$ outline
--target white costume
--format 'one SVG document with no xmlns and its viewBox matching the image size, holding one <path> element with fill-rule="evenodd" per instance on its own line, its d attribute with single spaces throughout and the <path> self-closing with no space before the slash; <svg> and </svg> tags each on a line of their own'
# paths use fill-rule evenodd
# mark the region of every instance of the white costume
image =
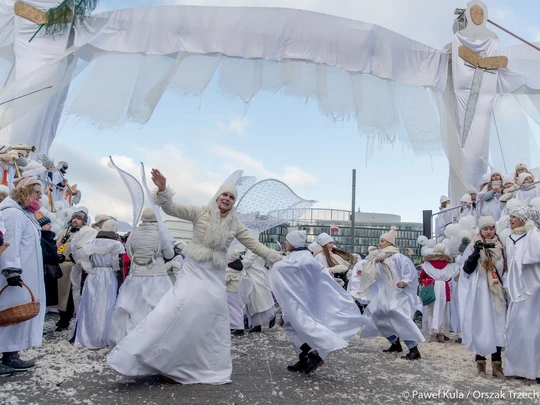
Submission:
<svg viewBox="0 0 540 405">
<path fill-rule="evenodd" d="M 500 199 L 502 195 L 501 192 L 497 193 L 492 190 L 488 191 L 488 186 L 485 186 L 482 191 L 478 195 L 478 199 L 480 206 L 478 209 L 479 213 L 479 217 L 482 215 L 489 215 L 493 217 L 497 222 L 501 215 L 501 208 Z"/>
<path fill-rule="evenodd" d="M 72 287 L 73 300 L 75 312 L 78 313 L 78 309 L 81 301 L 82 269 L 80 262 L 80 258 L 83 253 L 82 249 L 91 241 L 95 238 L 98 232 L 97 230 L 89 226 L 83 226 L 76 234 L 71 243 L 71 251 L 76 263 L 72 267 L 70 276 Z"/>
<path fill-rule="evenodd" d="M 377 262 L 377 257 L 370 260 L 369 264 L 375 265 L 377 269 L 374 281 L 366 271 L 367 264 L 363 270 L 360 278 L 361 290 L 367 289 L 367 295 L 360 293 L 362 300 L 370 301 L 364 313 L 370 318 L 370 323 L 361 331 L 361 337 L 370 338 L 381 336 L 388 337 L 394 335 L 404 340 L 425 342 L 425 340 L 420 330 L 412 319 L 416 310 L 417 299 L 418 277 L 416 269 L 410 259 L 398 252 L 398 248 L 390 247 L 381 250 L 379 254 L 386 253 L 388 257 L 382 262 Z M 401 281 L 408 285 L 404 288 L 397 288 L 395 284 Z"/>
<path fill-rule="evenodd" d="M 0 205 L 0 217 L 4 217 L 0 224 L 0 229 L 4 235 L 4 242 L 11 244 L 0 257 L 0 269 L 13 268 L 22 269 L 21 279 L 26 283 L 33 293 L 36 301 L 40 303 L 40 311 L 38 315 L 30 320 L 19 324 L 0 328 L 0 352 L 15 352 L 41 345 L 42 341 L 46 302 L 41 245 L 40 240 L 40 228 L 32 213 L 22 208 L 19 204 L 8 196 Z M 30 302 L 30 296 L 26 288 L 14 287 L 8 287 L 0 297 L 0 311 L 14 306 Z M 0 275 L 0 290 L 6 286 L 6 278 Z"/>
<path fill-rule="evenodd" d="M 540 232 L 536 226 L 525 233 L 513 233 L 507 238 L 506 243 L 508 266 L 508 290 L 511 300 L 507 315 L 506 335 L 507 341 L 505 356 L 505 374 L 511 376 L 518 376 L 530 379 L 540 378 L 540 329 L 538 325 L 538 316 L 540 305 Z M 517 215 L 515 212 L 519 207 L 512 211 L 510 215 Z M 533 209 L 529 204 L 528 209 Z"/>
<path fill-rule="evenodd" d="M 174 286 L 166 270 L 164 259 L 173 258 L 174 252 L 170 244 L 161 243 L 158 222 L 145 222 L 143 212 L 143 222 L 133 231 L 126 245 L 126 249 L 131 261 L 130 273 L 120 288 L 111 322 L 109 338 L 112 346 L 116 345 L 142 321 L 157 305 L 167 291 Z"/>
<path fill-rule="evenodd" d="M 268 270 L 266 269 L 264 259 L 257 256 L 248 251 L 242 262 L 246 273 L 253 285 L 253 289 L 249 297 L 247 308 L 248 319 L 251 326 L 257 326 L 267 324 L 275 315 L 275 310 L 274 301 L 267 275 Z"/>
<path fill-rule="evenodd" d="M 77 330 L 75 340 L 75 345 L 93 349 L 103 348 L 109 345 L 109 334 L 111 321 L 116 302 L 118 286 L 117 273 L 120 269 L 119 264 L 119 255 L 124 254 L 124 246 L 117 240 L 101 238 L 99 232 L 97 238 L 86 244 L 80 256 L 82 268 L 89 274 L 85 281 L 77 317 Z M 102 231 L 108 231 L 108 222 L 116 224 L 116 221 L 109 220 L 102 226 Z"/>
<path fill-rule="evenodd" d="M 244 330 L 244 304 L 240 298 L 239 293 L 239 286 L 241 279 L 247 276 L 243 269 L 237 270 L 228 266 L 225 273 L 225 279 L 227 294 L 227 302 L 229 311 L 230 329 L 233 330 Z M 241 261 L 237 258 L 235 264 L 241 265 Z"/>
<path fill-rule="evenodd" d="M 111 351 L 107 360 L 109 365 L 121 373 L 127 375 L 141 375 L 159 373 L 184 384 L 204 383 L 209 384 L 222 384 L 231 382 L 232 366 L 230 347 L 231 343 L 225 281 L 225 270 L 227 263 L 227 250 L 235 237 L 245 246 L 270 261 L 280 260 L 277 253 L 267 248 L 251 237 L 249 230 L 237 219 L 234 209 L 222 215 L 215 200 L 226 191 L 236 196 L 236 186 L 229 184 L 224 184 L 209 204 L 205 207 L 179 205 L 172 201 L 173 194 L 170 189 L 157 193 L 157 202 L 168 215 L 191 221 L 194 225 L 193 240 L 183 249 L 186 259 L 178 275 L 174 287 L 168 291 L 153 311 Z"/>
<path fill-rule="evenodd" d="M 284 261 L 274 264 L 268 274 L 269 282 L 283 312 L 285 322 L 284 331 L 298 354 L 302 345 L 306 343 L 314 350 L 318 350 L 320 357 L 324 359 L 330 352 L 347 347 L 349 341 L 368 320 L 362 315 L 350 295 L 334 281 L 328 270 L 318 263 L 304 247 L 301 251 L 293 251 Z"/>
</svg>

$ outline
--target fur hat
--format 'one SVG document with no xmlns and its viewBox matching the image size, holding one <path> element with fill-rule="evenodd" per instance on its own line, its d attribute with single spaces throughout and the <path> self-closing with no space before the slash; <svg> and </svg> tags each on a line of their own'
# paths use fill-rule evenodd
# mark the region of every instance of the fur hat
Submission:
<svg viewBox="0 0 540 405">
<path fill-rule="evenodd" d="M 116 233 L 118 229 L 118 223 L 116 220 L 112 219 L 107 219 L 103 224 L 101 230 L 107 232 L 114 232 Z"/>
<path fill-rule="evenodd" d="M 471 195 L 469 194 L 465 194 L 461 197 L 460 202 L 470 204 L 472 202 Z"/>
<path fill-rule="evenodd" d="M 496 226 L 496 222 L 494 218 L 490 215 L 483 215 L 479 218 L 478 223 L 479 232 L 480 231 L 487 227 L 494 227 Z"/>
<path fill-rule="evenodd" d="M 515 171 L 520 170 L 518 169 L 523 169 L 528 170 L 528 168 L 526 164 L 524 163 L 517 163 L 515 167 Z"/>
<path fill-rule="evenodd" d="M 313 242 L 308 245 L 308 250 L 313 253 L 319 244 L 317 242 Z"/>
<path fill-rule="evenodd" d="M 440 204 L 441 204 L 447 201 L 450 201 L 449 197 L 445 196 L 447 195 L 442 195 L 440 198 Z"/>
<path fill-rule="evenodd" d="M 145 223 L 153 222 L 157 222 L 157 219 L 153 209 L 150 207 L 145 207 L 143 211 L 141 217 L 142 222 Z"/>
<path fill-rule="evenodd" d="M 518 206 L 511 210 L 510 215 L 516 217 L 520 219 L 525 223 L 530 221 L 536 223 L 536 226 L 540 226 L 540 211 L 530 204 L 523 204 Z"/>
<path fill-rule="evenodd" d="M 213 201 L 217 200 L 218 197 L 227 192 L 232 194 L 234 196 L 235 202 L 236 203 L 237 198 L 238 194 L 237 189 L 235 185 L 230 183 L 224 183 L 218 190 L 215 195 L 213 199 Z"/>
<path fill-rule="evenodd" d="M 514 184 L 514 176 L 512 175 L 505 175 L 503 178 L 503 185 L 510 183 Z"/>
<path fill-rule="evenodd" d="M 380 239 L 382 239 L 390 243 L 395 246 L 395 240 L 396 232 L 397 228 L 394 226 L 392 226 L 390 231 L 380 236 Z"/>
<path fill-rule="evenodd" d="M 318 243 L 320 246 L 324 246 L 329 243 L 334 242 L 334 240 L 331 236 L 326 233 L 322 232 L 318 237 Z"/>
<path fill-rule="evenodd" d="M 517 182 L 518 186 L 521 186 L 524 182 L 526 178 L 531 177 L 533 180 L 534 182 L 534 177 L 531 173 L 525 172 L 519 174 Z"/>
<path fill-rule="evenodd" d="M 72 214 L 72 219 L 74 218 L 78 218 L 82 220 L 83 224 L 83 225 L 87 225 L 88 221 L 88 215 L 83 211 L 77 211 Z"/>
<path fill-rule="evenodd" d="M 296 248 L 300 248 L 305 246 L 306 240 L 307 235 L 305 230 L 302 230 L 298 231 L 294 231 L 290 232 L 286 235 L 286 239 L 292 246 Z"/>
<path fill-rule="evenodd" d="M 446 246 L 442 243 L 437 243 L 433 248 L 433 254 L 446 254 Z"/>
</svg>

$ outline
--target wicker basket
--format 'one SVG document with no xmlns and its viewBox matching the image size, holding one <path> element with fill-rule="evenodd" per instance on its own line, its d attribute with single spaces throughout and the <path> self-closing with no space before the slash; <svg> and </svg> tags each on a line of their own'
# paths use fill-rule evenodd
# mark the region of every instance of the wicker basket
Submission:
<svg viewBox="0 0 540 405">
<path fill-rule="evenodd" d="M 0 312 L 0 327 L 4 327 L 18 324 L 26 321 L 31 319 L 35 317 L 39 314 L 40 310 L 40 303 L 36 301 L 34 296 L 32 292 L 28 286 L 24 283 L 21 284 L 27 289 L 30 294 L 31 298 L 31 302 L 19 305 L 5 309 Z M 0 296 L 4 291 L 5 289 L 9 287 L 7 284 L 0 292 Z"/>
</svg>

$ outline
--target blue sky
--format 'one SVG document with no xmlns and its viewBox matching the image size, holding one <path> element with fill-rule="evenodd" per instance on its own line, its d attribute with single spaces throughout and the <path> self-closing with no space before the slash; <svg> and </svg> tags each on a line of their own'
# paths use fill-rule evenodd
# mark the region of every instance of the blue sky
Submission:
<svg viewBox="0 0 540 405">
<path fill-rule="evenodd" d="M 130 200 L 117 175 L 103 166 L 107 155 L 115 155 L 120 165 L 136 172 L 136 164 L 142 160 L 149 166 L 157 166 L 170 178 L 180 200 L 189 203 L 204 203 L 221 181 L 236 167 L 260 178 L 276 177 L 285 181 L 302 197 L 319 201 L 318 206 L 348 209 L 350 205 L 351 168 L 357 169 L 357 205 L 362 211 L 400 214 L 403 221 L 421 221 L 422 209 L 437 209 L 440 194 L 446 194 L 448 171 L 445 155 L 417 159 L 402 143 L 381 146 L 366 160 L 366 139 L 359 133 L 355 122 L 333 122 L 321 115 L 315 103 L 278 94 L 261 93 L 247 105 L 242 101 L 225 98 L 218 93 L 215 78 L 201 97 L 183 97 L 169 92 L 164 96 L 149 123 L 143 127 L 129 123 L 119 129 L 98 131 L 87 122 L 68 116 L 64 117 L 51 152 L 56 159 L 70 162 L 69 180 L 80 185 L 84 198 L 83 203 L 94 212 L 105 212 L 130 220 Z M 288 6 L 335 14 L 378 24 L 426 44 L 440 49 L 452 40 L 453 9 L 457 7 L 464 7 L 466 3 L 447 0 L 411 0 L 347 1 L 300 0 L 171 1 L 102 1 L 98 11 L 142 5 L 182 4 Z M 540 41 L 540 27 L 534 17 L 540 15 L 540 3 L 532 1 L 487 0 L 490 18 L 529 40 Z M 500 37 L 503 46 L 517 44 L 516 40 L 493 28 Z"/>
</svg>

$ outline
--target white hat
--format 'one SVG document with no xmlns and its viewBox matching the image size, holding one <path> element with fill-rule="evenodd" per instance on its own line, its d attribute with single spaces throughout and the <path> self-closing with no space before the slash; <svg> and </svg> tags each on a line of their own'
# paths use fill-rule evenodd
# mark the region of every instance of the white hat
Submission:
<svg viewBox="0 0 540 405">
<path fill-rule="evenodd" d="M 310 252 L 314 252 L 317 247 L 318 246 L 320 245 L 316 242 L 312 242 L 312 243 L 308 245 L 308 249 Z"/>
<path fill-rule="evenodd" d="M 470 194 L 465 194 L 461 197 L 460 202 L 464 202 L 468 204 L 470 204 L 472 201 Z"/>
<path fill-rule="evenodd" d="M 382 235 L 381 235 L 380 239 L 384 239 L 385 240 L 393 245 L 395 245 L 396 227 L 394 226 L 392 226 L 390 231 L 389 232 Z"/>
<path fill-rule="evenodd" d="M 97 225 L 107 220 L 116 220 L 114 217 L 103 214 L 100 214 L 96 216 L 94 220 L 95 224 Z"/>
<path fill-rule="evenodd" d="M 488 183 L 491 179 L 491 174 L 489 173 L 487 173 L 483 175 L 481 180 L 481 184 L 483 184 Z"/>
<path fill-rule="evenodd" d="M 101 230 L 103 231 L 114 232 L 116 233 L 118 229 L 118 223 L 116 220 L 112 219 L 107 219 L 103 224 Z"/>
<path fill-rule="evenodd" d="M 495 219 L 490 215 L 483 215 L 479 218 L 478 223 L 478 227 L 480 231 L 485 228 L 488 227 L 495 227 L 496 223 Z"/>
<path fill-rule="evenodd" d="M 286 239 L 293 247 L 298 248 L 305 247 L 306 239 L 307 235 L 305 230 L 300 230 L 302 231 L 293 231 L 289 232 L 286 236 Z"/>
<path fill-rule="evenodd" d="M 238 195 L 236 186 L 234 184 L 228 183 L 224 183 L 218 190 L 214 196 L 213 201 L 215 201 L 218 197 L 227 192 L 232 194 L 234 197 L 236 203 L 237 195 Z"/>
<path fill-rule="evenodd" d="M 153 222 L 157 222 L 157 219 L 153 209 L 150 207 L 145 207 L 143 211 L 141 217 L 142 222 L 144 223 Z"/>
<path fill-rule="evenodd" d="M 529 177 L 533 178 L 533 182 L 534 180 L 534 176 L 531 174 L 527 172 L 525 172 L 519 174 L 517 184 L 520 186 L 524 183 L 525 179 Z"/>
<path fill-rule="evenodd" d="M 449 197 L 445 196 L 447 195 L 442 195 L 440 198 L 440 202 L 441 204 L 447 201 L 450 201 Z"/>
<path fill-rule="evenodd" d="M 513 184 L 515 180 L 513 175 L 505 175 L 503 178 L 503 185 L 508 183 L 512 183 Z"/>
<path fill-rule="evenodd" d="M 515 169 L 516 171 L 520 169 L 523 169 L 528 170 L 528 168 L 526 164 L 524 163 L 518 163 L 517 165 L 516 163 Z"/>
<path fill-rule="evenodd" d="M 319 245 L 324 246 L 329 243 L 334 242 L 334 240 L 331 236 L 326 233 L 321 233 L 318 237 L 318 241 Z"/>
<path fill-rule="evenodd" d="M 478 190 L 476 188 L 472 187 L 473 188 L 469 189 L 468 193 L 469 195 L 474 194 L 478 194 Z"/>
<path fill-rule="evenodd" d="M 446 246 L 442 243 L 437 243 L 433 248 L 433 254 L 446 254 Z"/>
</svg>

